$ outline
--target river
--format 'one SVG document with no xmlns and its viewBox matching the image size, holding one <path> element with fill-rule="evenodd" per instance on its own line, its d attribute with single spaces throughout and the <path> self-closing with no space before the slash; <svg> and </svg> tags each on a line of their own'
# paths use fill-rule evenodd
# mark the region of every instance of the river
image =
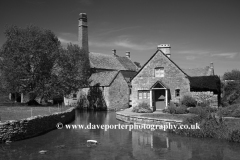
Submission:
<svg viewBox="0 0 240 160">
<path fill-rule="evenodd" d="M 240 160 L 240 144 L 236 143 L 231 143 L 214 139 L 203 139 L 184 137 L 160 131 L 140 130 L 114 129 L 105 131 L 102 129 L 68 129 L 64 128 L 62 129 L 54 130 L 40 136 L 20 141 L 14 142 L 10 144 L 0 144 L 0 160 L 15 160 L 19 159 L 26 160 L 40 160 L 44 159 L 71 160 L 79 159 L 88 160 L 154 160 L 156 159 L 169 160 Z M 84 112 L 76 111 L 76 120 L 70 124 L 79 124 L 88 125 L 89 123 L 94 124 L 115 124 L 124 123 L 117 120 L 115 112 Z M 86 141 L 90 139 L 97 140 L 99 144 L 88 146 Z M 43 155 L 38 152 L 44 150 L 48 151 Z"/>
</svg>

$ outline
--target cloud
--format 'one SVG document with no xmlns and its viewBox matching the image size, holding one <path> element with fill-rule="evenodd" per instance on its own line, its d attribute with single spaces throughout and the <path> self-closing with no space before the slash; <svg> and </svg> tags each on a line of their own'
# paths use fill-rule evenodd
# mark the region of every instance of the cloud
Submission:
<svg viewBox="0 0 240 160">
<path fill-rule="evenodd" d="M 190 54 L 201 55 L 205 55 L 211 53 L 209 51 L 201 50 L 185 50 L 181 51 L 177 51 L 176 53 L 183 54 Z"/>
<path fill-rule="evenodd" d="M 186 59 L 189 60 L 193 60 L 197 58 L 196 56 L 186 56 Z"/>
<path fill-rule="evenodd" d="M 239 53 L 233 52 L 231 53 L 221 53 L 215 54 L 211 54 L 212 57 L 222 57 L 229 58 L 233 58 Z"/>
</svg>

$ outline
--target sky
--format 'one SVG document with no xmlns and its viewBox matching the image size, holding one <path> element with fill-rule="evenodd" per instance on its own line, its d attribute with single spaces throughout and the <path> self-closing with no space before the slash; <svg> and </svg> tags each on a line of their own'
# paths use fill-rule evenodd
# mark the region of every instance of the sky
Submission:
<svg viewBox="0 0 240 160">
<path fill-rule="evenodd" d="M 181 68 L 200 68 L 208 65 L 213 62 L 216 75 L 222 75 L 226 72 L 235 69 L 240 70 L 240 0 L 0 0 L 0 47 L 6 40 L 4 33 L 8 25 L 16 25 L 20 27 L 25 27 L 30 24 L 43 28 L 52 30 L 58 37 L 64 47 L 69 43 L 77 43 L 78 33 L 78 23 L 79 13 L 87 13 L 88 19 L 89 51 L 94 52 L 108 54 L 112 54 L 112 49 L 116 49 L 118 56 L 125 56 L 125 51 L 130 51 L 132 61 L 140 62 L 142 66 L 156 51 L 159 44 L 171 44 L 171 59 Z"/>
</svg>

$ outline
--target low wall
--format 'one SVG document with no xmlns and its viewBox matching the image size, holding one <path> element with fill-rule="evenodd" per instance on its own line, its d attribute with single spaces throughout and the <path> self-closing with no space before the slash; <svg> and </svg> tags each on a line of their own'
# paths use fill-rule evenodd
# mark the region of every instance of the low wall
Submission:
<svg viewBox="0 0 240 160">
<path fill-rule="evenodd" d="M 75 108 L 71 108 L 63 112 L 60 112 L 49 115 L 31 117 L 29 118 L 16 121 L 17 120 L 12 121 L 8 121 L 0 124 L 0 143 L 7 141 L 15 141 L 24 139 L 36 136 L 47 132 L 51 130 L 56 129 L 56 124 L 60 122 L 64 124 L 68 123 L 74 120 L 75 118 Z"/>
<path fill-rule="evenodd" d="M 137 116 L 132 116 L 119 113 L 116 113 L 116 119 L 121 120 L 121 121 L 133 124 L 143 124 L 156 125 L 160 125 L 177 124 L 182 124 L 182 121 L 166 119 L 153 118 Z"/>
</svg>

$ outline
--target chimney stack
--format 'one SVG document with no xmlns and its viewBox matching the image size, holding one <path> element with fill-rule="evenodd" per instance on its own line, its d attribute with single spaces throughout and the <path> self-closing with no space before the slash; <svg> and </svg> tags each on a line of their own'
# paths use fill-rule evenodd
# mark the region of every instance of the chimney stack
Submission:
<svg viewBox="0 0 240 160">
<path fill-rule="evenodd" d="M 209 68 L 210 72 L 209 75 L 214 75 L 214 67 L 213 62 L 211 62 Z"/>
<path fill-rule="evenodd" d="M 166 55 L 170 58 L 171 56 L 170 49 L 170 47 L 171 49 L 170 44 L 161 44 L 159 45 L 158 45 L 157 49 L 160 50 Z"/>
<path fill-rule="evenodd" d="M 116 54 L 116 49 L 112 49 L 112 53 L 114 56 L 118 56 Z"/>
<path fill-rule="evenodd" d="M 130 52 L 128 51 L 126 51 L 126 57 L 129 58 L 130 58 Z"/>
<path fill-rule="evenodd" d="M 87 14 L 85 13 L 80 13 L 79 16 L 79 20 L 78 33 L 79 31 L 78 35 L 79 33 L 78 37 L 78 41 L 80 48 L 86 51 L 87 54 L 89 52 L 88 41 L 88 31 L 87 18 Z"/>
</svg>

